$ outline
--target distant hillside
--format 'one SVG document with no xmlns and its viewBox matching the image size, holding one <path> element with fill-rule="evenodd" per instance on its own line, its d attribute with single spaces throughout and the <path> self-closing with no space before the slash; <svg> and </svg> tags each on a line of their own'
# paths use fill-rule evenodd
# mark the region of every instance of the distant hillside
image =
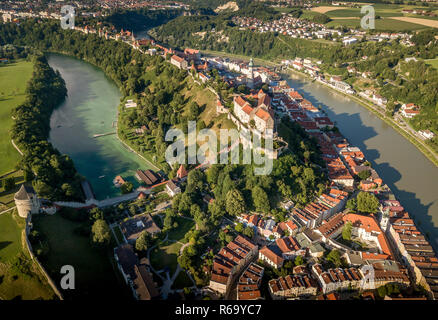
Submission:
<svg viewBox="0 0 438 320">
<path fill-rule="evenodd" d="M 215 12 L 232 11 L 238 11 L 239 9 L 239 7 L 237 3 L 233 1 L 230 1 L 223 5 L 218 7 L 214 10 Z"/>
</svg>

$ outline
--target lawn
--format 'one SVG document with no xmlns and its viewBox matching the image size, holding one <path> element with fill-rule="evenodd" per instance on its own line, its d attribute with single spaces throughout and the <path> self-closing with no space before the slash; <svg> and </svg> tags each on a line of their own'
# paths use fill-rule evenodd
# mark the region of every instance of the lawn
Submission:
<svg viewBox="0 0 438 320">
<path fill-rule="evenodd" d="M 184 241 L 184 237 L 187 232 L 194 227 L 195 223 L 193 220 L 186 219 L 181 217 L 178 217 L 175 219 L 178 224 L 178 227 L 169 231 L 168 236 L 170 240 L 180 241 L 180 242 L 184 243 L 187 241 Z"/>
<path fill-rule="evenodd" d="M 0 215 L 0 299 L 4 299 L 8 300 L 15 299 L 33 300 L 38 299 L 42 299 L 47 300 L 56 298 L 53 291 L 48 284 L 36 265 L 31 260 L 21 241 L 24 224 L 24 219 L 20 218 L 14 210 Z M 19 255 L 23 259 L 20 264 L 21 269 L 12 266 Z"/>
<path fill-rule="evenodd" d="M 150 257 L 151 263 L 157 271 L 162 269 L 168 266 L 171 276 L 176 271 L 177 265 L 177 258 L 179 254 L 179 251 L 182 245 L 176 242 L 165 242 L 159 247 L 154 248 L 151 253 Z"/>
<path fill-rule="evenodd" d="M 6 175 L 2 178 L 4 180 L 8 178 L 12 178 L 13 177 L 15 179 L 16 187 L 10 191 L 6 191 L 3 186 L 1 187 L 0 188 L 0 211 L 2 211 L 15 206 L 14 197 L 14 195 L 18 190 L 24 180 L 23 174 L 21 170 L 19 170 Z"/>
<path fill-rule="evenodd" d="M 0 175 L 2 175 L 13 170 L 17 162 L 20 158 L 20 155 L 16 149 L 11 144 L 9 131 L 12 127 L 13 121 L 11 117 L 11 112 L 13 108 L 24 102 L 26 85 L 32 74 L 33 66 L 32 62 L 22 61 L 8 65 L 0 66 L 0 135 L 2 139 L 0 143 Z"/>
<path fill-rule="evenodd" d="M 22 229 L 14 218 L 11 211 L 0 215 L 0 262 L 10 262 L 18 253 L 22 251 L 21 237 Z M 17 218 L 17 219 L 24 220 L 19 218 Z"/>
<path fill-rule="evenodd" d="M 172 289 L 179 290 L 177 289 L 182 289 L 186 287 L 191 287 L 193 286 L 193 282 L 190 279 L 187 274 L 184 270 L 181 270 L 174 282 L 172 286 Z"/>
<path fill-rule="evenodd" d="M 73 231 L 82 224 L 65 219 L 59 215 L 51 216 L 36 216 L 34 219 L 35 228 L 46 235 L 49 241 L 50 251 L 46 259 L 42 262 L 47 271 L 51 276 L 55 283 L 59 284 L 61 279 L 60 268 L 65 265 L 70 265 L 74 267 L 75 273 L 75 290 L 62 290 L 60 287 L 61 292 L 67 300 L 78 299 L 112 299 L 120 299 L 124 300 L 129 299 L 126 286 L 117 278 L 115 269 L 110 260 L 111 252 L 102 251 L 94 248 L 90 245 L 90 240 L 88 237 L 79 235 Z"/>
<path fill-rule="evenodd" d="M 425 60 L 425 63 L 432 66 L 433 67 L 438 70 L 438 58 L 434 59 Z"/>
</svg>

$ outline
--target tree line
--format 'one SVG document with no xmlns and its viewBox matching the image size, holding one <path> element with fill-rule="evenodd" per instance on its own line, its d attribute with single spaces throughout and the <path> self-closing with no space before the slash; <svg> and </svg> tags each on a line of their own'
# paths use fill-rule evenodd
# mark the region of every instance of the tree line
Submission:
<svg viewBox="0 0 438 320">
<path fill-rule="evenodd" d="M 26 101 L 15 108 L 12 113 L 14 121 L 11 131 L 11 136 L 24 155 L 20 162 L 21 168 L 26 172 L 31 172 L 35 174 L 33 185 L 39 196 L 50 199 L 82 200 L 83 196 L 80 185 L 81 178 L 76 171 L 72 161 L 68 156 L 62 154 L 47 141 L 50 129 L 50 117 L 53 110 L 65 99 L 67 92 L 64 81 L 58 71 L 52 70 L 44 56 L 36 56 L 33 61 L 34 65 L 33 75 L 26 88 Z"/>
</svg>

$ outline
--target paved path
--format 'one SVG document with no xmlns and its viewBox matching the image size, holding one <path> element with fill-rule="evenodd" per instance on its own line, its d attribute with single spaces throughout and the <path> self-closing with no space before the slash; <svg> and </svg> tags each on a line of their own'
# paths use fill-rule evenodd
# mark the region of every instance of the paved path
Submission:
<svg viewBox="0 0 438 320">
<path fill-rule="evenodd" d="M 16 208 L 15 206 L 13 207 L 8 209 L 1 212 L 0 211 L 0 215 L 1 215 L 10 211 Z"/>
</svg>

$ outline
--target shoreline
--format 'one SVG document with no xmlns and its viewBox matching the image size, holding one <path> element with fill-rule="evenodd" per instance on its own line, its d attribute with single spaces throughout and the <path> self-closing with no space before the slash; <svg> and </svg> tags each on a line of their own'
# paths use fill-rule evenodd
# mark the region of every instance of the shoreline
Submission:
<svg viewBox="0 0 438 320">
<path fill-rule="evenodd" d="M 130 146 L 124 141 L 120 138 L 119 132 L 118 123 L 121 118 L 119 110 L 120 104 L 117 109 L 117 113 L 116 130 L 116 134 L 117 140 L 119 140 L 123 146 L 124 146 L 130 151 L 134 153 L 143 160 L 149 165 L 153 168 L 158 171 L 162 170 L 151 162 L 152 161 L 147 160 L 144 156 L 140 154 Z"/>
<path fill-rule="evenodd" d="M 418 149 L 425 157 L 437 167 L 438 167 L 438 156 L 433 151 L 429 150 L 427 145 L 412 136 L 413 135 L 402 128 L 393 120 L 384 115 L 369 103 L 358 97 L 354 95 L 345 93 L 334 89 L 331 87 L 319 81 L 316 81 L 320 84 L 329 89 L 353 100 L 377 116 L 383 121 L 394 129 L 396 132 L 402 136 Z M 307 79 L 307 80 L 312 79 L 311 77 L 305 74 L 295 70 L 291 69 L 287 69 L 285 73 L 293 73 L 301 76 Z"/>
<path fill-rule="evenodd" d="M 116 126 L 116 136 L 119 142 L 130 151 L 134 153 L 140 158 L 144 161 L 150 166 L 158 170 L 162 170 L 157 166 L 140 154 L 120 138 L 118 128 L 118 123 L 120 119 L 120 111 L 119 113 L 120 104 L 119 104 L 116 109 L 116 119 L 117 117 Z M 106 74 L 104 70 L 87 59 L 83 58 L 83 59 L 77 57 L 67 52 L 62 52 L 50 50 L 47 50 L 46 53 L 63 55 L 66 56 L 71 57 L 80 61 L 85 62 L 91 65 L 101 71 L 102 71 L 105 76 L 106 77 L 115 84 L 119 91 L 120 91 L 120 89 L 112 78 Z"/>
</svg>

